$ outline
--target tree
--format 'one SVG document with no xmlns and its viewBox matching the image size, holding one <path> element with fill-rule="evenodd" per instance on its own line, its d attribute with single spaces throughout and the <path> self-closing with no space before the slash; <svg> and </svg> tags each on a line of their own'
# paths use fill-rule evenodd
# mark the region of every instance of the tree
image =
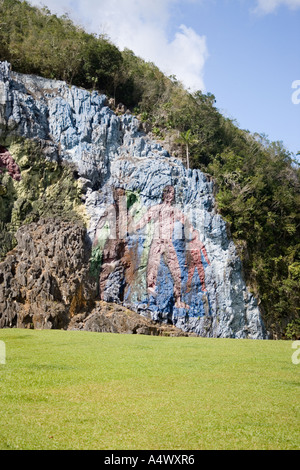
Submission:
<svg viewBox="0 0 300 470">
<path fill-rule="evenodd" d="M 113 82 L 115 73 L 120 69 L 123 61 L 121 52 L 119 51 L 117 47 L 110 43 L 108 39 L 102 36 L 98 37 L 85 33 L 83 38 L 82 57 L 83 65 L 82 70 L 84 75 L 82 79 L 88 86 L 97 87 L 108 94 L 112 94 L 114 90 Z"/>
<path fill-rule="evenodd" d="M 190 158 L 189 151 L 190 153 L 190 146 L 195 143 L 197 143 L 197 139 L 192 135 L 191 130 L 192 129 L 188 129 L 186 132 L 182 132 L 180 133 L 178 138 L 176 139 L 178 143 L 184 145 L 186 150 L 186 160 L 187 168 L 188 170 L 190 166 L 189 162 Z"/>
</svg>

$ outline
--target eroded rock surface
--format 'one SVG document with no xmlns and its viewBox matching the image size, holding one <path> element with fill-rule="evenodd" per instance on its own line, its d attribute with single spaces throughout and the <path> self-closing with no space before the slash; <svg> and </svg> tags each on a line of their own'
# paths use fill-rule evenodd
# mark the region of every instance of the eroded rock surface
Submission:
<svg viewBox="0 0 300 470">
<path fill-rule="evenodd" d="M 86 331 L 112 333 L 125 334 L 139 334 L 157 336 L 196 336 L 196 333 L 187 333 L 180 329 L 172 325 L 163 323 L 155 322 L 149 318 L 146 318 L 120 305 L 118 305 L 101 301 L 96 301 L 95 306 L 92 310 L 89 315 L 83 314 L 79 314 L 73 317 L 70 322 L 69 329 L 73 329 Z"/>
<path fill-rule="evenodd" d="M 71 318 L 78 313 L 88 311 L 93 305 L 98 290 L 95 281 L 90 278 L 88 261 L 89 253 L 87 249 L 85 229 L 74 224 L 57 220 L 49 221 L 42 220 L 36 223 L 21 227 L 16 235 L 18 246 L 8 254 L 4 262 L 0 263 L 0 327 L 24 326 L 38 328 L 67 328 Z"/>
</svg>

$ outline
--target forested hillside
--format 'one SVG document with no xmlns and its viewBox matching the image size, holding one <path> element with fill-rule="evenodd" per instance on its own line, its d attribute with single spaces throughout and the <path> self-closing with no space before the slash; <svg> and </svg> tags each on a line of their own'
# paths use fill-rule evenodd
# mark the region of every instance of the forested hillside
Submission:
<svg viewBox="0 0 300 470">
<path fill-rule="evenodd" d="M 300 173 L 299 166 L 280 142 L 269 142 L 265 136 L 251 134 L 241 129 L 231 120 L 223 116 L 217 109 L 215 95 L 200 92 L 190 93 L 173 77 L 167 77 L 152 63 L 147 63 L 129 50 L 121 51 L 105 37 L 89 34 L 74 24 L 67 16 L 57 17 L 46 9 L 38 9 L 18 0 L 0 0 L 0 60 L 8 60 L 14 71 L 62 80 L 78 86 L 103 92 L 117 104 L 122 101 L 144 124 L 144 128 L 169 146 L 172 152 L 179 157 L 191 168 L 199 168 L 214 179 L 218 210 L 227 222 L 243 263 L 245 278 L 252 291 L 262 301 L 260 306 L 268 327 L 273 334 L 293 338 L 300 336 Z M 8 221 L 4 210 L 0 215 L 0 222 L 2 227 L 1 242 L 5 240 Z"/>
</svg>

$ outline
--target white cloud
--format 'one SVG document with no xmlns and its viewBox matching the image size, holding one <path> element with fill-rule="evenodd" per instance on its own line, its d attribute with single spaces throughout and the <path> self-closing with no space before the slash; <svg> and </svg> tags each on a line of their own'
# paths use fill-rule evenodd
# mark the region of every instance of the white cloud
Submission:
<svg viewBox="0 0 300 470">
<path fill-rule="evenodd" d="M 291 9 L 294 10 L 300 8 L 300 0 L 257 0 L 257 5 L 255 11 L 255 12 L 263 14 L 266 14 L 271 13 L 275 11 L 281 6 L 286 6 Z"/>
<path fill-rule="evenodd" d="M 148 61 L 152 61 L 165 73 L 169 75 L 174 74 L 185 86 L 193 91 L 198 89 L 205 90 L 204 79 L 204 67 L 208 54 L 206 38 L 196 33 L 193 29 L 184 25 L 177 24 L 175 33 L 171 33 L 171 9 L 180 0 L 68 0 L 31 0 L 31 3 L 40 6 L 45 3 L 51 11 L 60 15 L 67 12 L 76 23 L 83 25 L 89 32 L 107 34 L 120 49 L 129 48 L 137 55 Z M 190 2 L 195 0 L 184 0 Z"/>
<path fill-rule="evenodd" d="M 190 87 L 192 91 L 199 90 L 205 90 L 204 79 L 204 68 L 208 55 L 206 40 L 206 36 L 200 36 L 191 28 L 181 25 L 172 42 L 166 43 L 164 49 L 165 57 L 161 56 L 156 60 L 160 60 L 160 65 L 157 61 L 157 64 L 169 74 L 173 73 L 181 80 Z"/>
</svg>

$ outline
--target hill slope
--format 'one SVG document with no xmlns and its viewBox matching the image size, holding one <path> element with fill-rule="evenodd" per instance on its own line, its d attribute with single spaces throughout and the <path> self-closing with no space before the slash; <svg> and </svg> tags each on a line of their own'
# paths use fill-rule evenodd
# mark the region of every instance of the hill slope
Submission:
<svg viewBox="0 0 300 470">
<path fill-rule="evenodd" d="M 103 91 L 117 102 L 121 101 L 139 115 L 145 129 L 168 145 L 168 149 L 173 155 L 184 158 L 187 143 L 189 143 L 189 161 L 191 168 L 199 168 L 212 176 L 215 182 L 216 199 L 219 212 L 226 220 L 242 261 L 245 278 L 253 293 L 258 296 L 268 329 L 276 336 L 286 334 L 296 337 L 299 320 L 300 247 L 299 220 L 300 197 L 299 170 L 293 163 L 292 156 L 278 143 L 271 143 L 263 136 L 249 134 L 221 115 L 215 106 L 215 98 L 212 94 L 203 95 L 200 91 L 191 95 L 173 78 L 165 77 L 154 64 L 144 62 L 130 51 L 121 52 L 103 36 L 99 38 L 88 34 L 65 17 L 59 18 L 45 10 L 40 10 L 17 0 L 3 0 L 0 4 L 1 19 L 0 40 L 0 59 L 10 61 L 14 70 L 64 80 L 79 86 L 88 87 Z M 1 236 L 4 244 L 10 245 L 11 222 L 6 212 L 2 212 L 2 229 Z M 180 144 L 175 140 L 181 135 Z"/>
</svg>

